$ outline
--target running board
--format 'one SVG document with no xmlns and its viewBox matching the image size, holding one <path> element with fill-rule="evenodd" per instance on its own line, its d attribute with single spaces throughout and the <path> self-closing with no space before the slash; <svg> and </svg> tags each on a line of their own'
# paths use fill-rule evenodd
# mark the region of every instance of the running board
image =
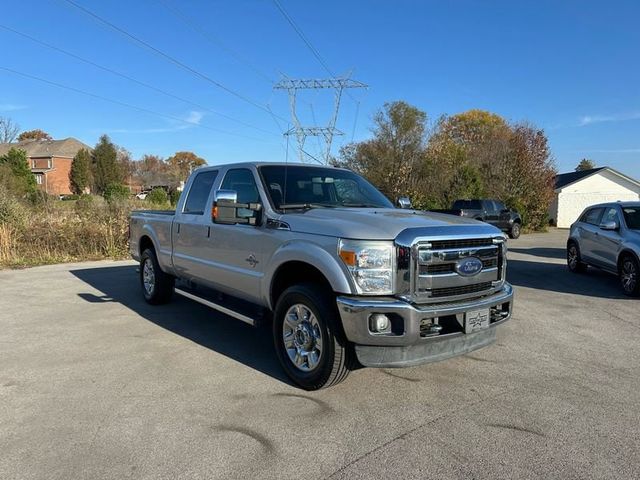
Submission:
<svg viewBox="0 0 640 480">
<path fill-rule="evenodd" d="M 174 292 L 185 297 L 222 313 L 242 321 L 255 327 L 257 323 L 257 319 L 248 316 L 214 302 L 208 299 L 203 298 L 192 293 L 186 291 L 176 287 Z"/>
</svg>

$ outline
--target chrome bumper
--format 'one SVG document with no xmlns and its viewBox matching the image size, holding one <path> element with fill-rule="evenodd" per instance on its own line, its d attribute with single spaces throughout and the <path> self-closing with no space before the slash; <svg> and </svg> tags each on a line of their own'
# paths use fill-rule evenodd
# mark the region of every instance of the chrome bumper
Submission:
<svg viewBox="0 0 640 480">
<path fill-rule="evenodd" d="M 356 353 L 360 362 L 365 366 L 388 367 L 402 367 L 442 360 L 467 353 L 490 344 L 495 340 L 495 327 L 507 321 L 512 314 L 513 288 L 506 282 L 502 289 L 492 295 L 463 302 L 423 305 L 413 305 L 395 298 L 377 299 L 373 298 L 340 296 L 336 299 L 343 326 L 347 339 L 355 344 Z M 432 336 L 421 334 L 420 327 L 421 320 L 456 316 L 457 321 L 461 323 L 465 312 L 500 306 L 506 314 L 493 322 L 485 329 L 466 335 L 461 326 L 460 331 Z M 369 318 L 373 313 L 389 315 L 402 323 L 402 328 L 393 333 L 381 334 L 371 332 L 369 328 Z"/>
</svg>

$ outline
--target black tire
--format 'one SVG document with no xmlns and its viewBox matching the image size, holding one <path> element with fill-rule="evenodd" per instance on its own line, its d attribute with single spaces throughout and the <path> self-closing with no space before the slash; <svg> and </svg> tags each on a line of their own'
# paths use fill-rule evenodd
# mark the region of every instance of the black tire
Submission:
<svg viewBox="0 0 640 480">
<path fill-rule="evenodd" d="M 580 253 L 579 246 L 573 241 L 567 244 L 567 265 L 569 270 L 573 273 L 582 273 L 586 272 L 587 268 L 587 264 L 582 261 Z"/>
<path fill-rule="evenodd" d="M 519 222 L 514 222 L 508 234 L 511 239 L 516 239 L 520 237 L 521 231 L 521 226 Z"/>
<path fill-rule="evenodd" d="M 154 249 L 145 249 L 141 256 L 140 265 L 140 282 L 144 298 L 147 303 L 154 305 L 164 304 L 169 302 L 173 296 L 174 290 L 175 278 L 162 271 L 160 267 Z M 153 278 L 149 277 L 150 272 Z M 145 275 L 147 280 L 145 284 Z M 148 281 L 152 279 L 152 283 Z"/>
<path fill-rule="evenodd" d="M 329 387 L 343 381 L 350 371 L 351 350 L 339 327 L 339 316 L 333 295 L 317 284 L 306 283 L 290 287 L 283 292 L 277 301 L 273 321 L 273 336 L 277 356 L 285 372 L 294 383 L 306 390 L 316 390 Z M 285 348 L 285 329 L 290 329 L 290 349 Z M 285 318 L 290 310 L 297 321 L 285 323 Z M 305 310 L 300 321 L 300 315 L 296 314 L 296 305 Z M 302 359 L 301 365 L 297 367 L 289 352 L 297 359 Z M 321 350 L 317 350 L 317 339 L 320 335 Z M 312 352 L 305 356 L 300 352 Z M 317 359 L 312 367 L 312 358 Z M 297 329 L 291 328 L 295 324 Z M 303 341 L 309 339 L 308 343 Z"/>
<path fill-rule="evenodd" d="M 629 296 L 640 296 L 640 266 L 637 259 L 632 254 L 626 254 L 620 259 L 619 268 L 619 276 L 622 288 L 624 293 Z"/>
</svg>

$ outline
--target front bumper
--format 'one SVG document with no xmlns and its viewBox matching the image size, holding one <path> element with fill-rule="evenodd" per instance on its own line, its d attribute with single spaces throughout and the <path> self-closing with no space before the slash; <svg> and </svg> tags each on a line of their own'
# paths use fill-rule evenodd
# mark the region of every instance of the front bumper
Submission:
<svg viewBox="0 0 640 480">
<path fill-rule="evenodd" d="M 496 338 L 495 327 L 507 321 L 511 317 L 513 298 L 513 288 L 506 282 L 502 289 L 492 295 L 463 302 L 422 305 L 414 305 L 395 298 L 378 299 L 372 298 L 339 296 L 336 300 L 347 339 L 355 344 L 356 354 L 361 365 L 375 367 L 403 367 L 438 361 L 464 354 L 491 344 Z M 465 312 L 489 307 L 492 318 L 488 328 L 466 335 L 463 328 Z M 372 333 L 369 328 L 369 318 L 373 313 L 386 315 L 392 318 L 396 326 L 394 333 L 384 334 Z M 438 335 L 430 335 L 421 330 L 421 322 L 436 318 L 440 321 L 446 321 L 450 327 Z"/>
</svg>

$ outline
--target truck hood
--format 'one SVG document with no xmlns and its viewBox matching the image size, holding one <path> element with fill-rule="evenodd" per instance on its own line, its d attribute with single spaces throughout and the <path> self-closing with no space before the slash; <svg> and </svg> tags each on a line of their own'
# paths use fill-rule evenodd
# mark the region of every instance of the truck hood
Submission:
<svg viewBox="0 0 640 480">
<path fill-rule="evenodd" d="M 304 212 L 286 213 L 279 218 L 290 226 L 291 231 L 319 235 L 333 236 L 343 238 L 373 240 L 394 240 L 399 233 L 407 229 L 420 229 L 420 235 L 428 235 L 431 231 L 434 235 L 451 234 L 464 234 L 467 229 L 470 234 L 500 234 L 499 230 L 492 226 L 472 219 L 450 215 L 414 210 L 387 208 L 314 208 Z"/>
</svg>

